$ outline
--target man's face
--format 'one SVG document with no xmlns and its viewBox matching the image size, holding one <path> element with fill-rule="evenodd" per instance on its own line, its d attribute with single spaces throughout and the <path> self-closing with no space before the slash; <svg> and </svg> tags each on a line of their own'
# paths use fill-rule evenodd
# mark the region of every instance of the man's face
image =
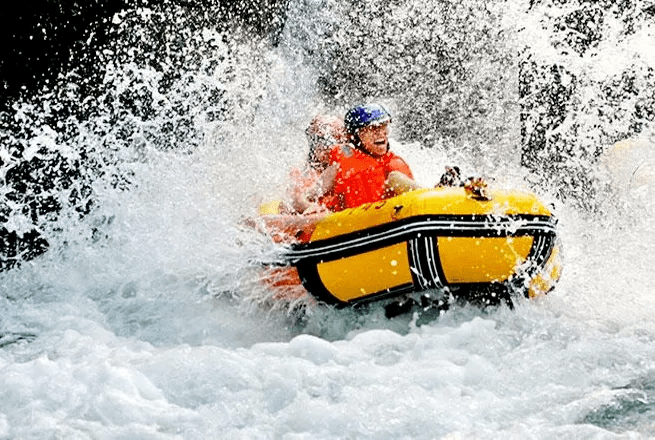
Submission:
<svg viewBox="0 0 655 440">
<path fill-rule="evenodd" d="M 379 157 L 387 153 L 389 147 L 388 142 L 388 123 L 384 123 L 377 125 L 371 125 L 364 127 L 359 130 L 358 135 L 364 149 L 370 153 L 373 157 Z"/>
</svg>

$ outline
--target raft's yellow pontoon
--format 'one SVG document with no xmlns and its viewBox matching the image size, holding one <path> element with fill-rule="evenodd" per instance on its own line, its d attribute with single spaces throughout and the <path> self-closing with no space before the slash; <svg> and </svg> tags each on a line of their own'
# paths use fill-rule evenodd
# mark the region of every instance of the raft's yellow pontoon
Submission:
<svg viewBox="0 0 655 440">
<path fill-rule="evenodd" d="M 285 263 L 296 267 L 304 287 L 318 299 L 327 303 L 342 305 L 393 297 L 434 289 L 449 290 L 453 292 L 471 292 L 500 287 L 531 297 L 547 293 L 559 279 L 561 269 L 555 219 L 549 209 L 532 194 L 513 191 L 491 191 L 489 200 L 476 199 L 460 187 L 415 190 L 386 200 L 326 215 L 313 223 L 313 231 L 305 230 L 306 242 L 293 244 L 283 257 Z"/>
</svg>

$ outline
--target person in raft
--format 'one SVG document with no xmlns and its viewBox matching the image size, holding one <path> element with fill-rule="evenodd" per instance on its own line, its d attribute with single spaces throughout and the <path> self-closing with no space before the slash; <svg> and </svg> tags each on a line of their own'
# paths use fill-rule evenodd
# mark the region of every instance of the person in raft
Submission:
<svg viewBox="0 0 655 440">
<path fill-rule="evenodd" d="M 325 205 L 329 204 L 325 197 L 321 197 L 318 203 L 310 203 L 302 195 L 320 180 L 322 173 L 330 166 L 331 150 L 337 146 L 347 142 L 347 135 L 342 117 L 319 114 L 313 118 L 305 131 L 309 148 L 306 162 L 302 168 L 293 168 L 290 173 L 291 184 L 287 191 L 287 198 L 278 205 L 280 216 L 270 214 L 263 220 L 264 228 L 275 242 L 287 242 L 297 240 L 304 242 L 308 241 L 316 221 L 328 213 Z M 308 297 L 299 277 L 297 268 L 290 266 L 269 267 L 262 274 L 261 281 L 274 292 L 272 298 L 292 303 Z M 257 222 L 250 221 L 251 225 L 257 228 Z"/>
<path fill-rule="evenodd" d="M 410 168 L 403 158 L 390 151 L 389 140 L 389 125 L 393 119 L 390 114 L 382 105 L 373 103 L 353 106 L 345 115 L 344 123 L 348 138 L 348 143 L 330 149 L 329 165 L 322 173 L 319 180 L 310 188 L 302 193 L 301 199 L 296 202 L 308 206 L 315 204 L 323 206 L 334 212 L 385 199 L 397 194 L 420 187 L 414 180 Z"/>
<path fill-rule="evenodd" d="M 298 214 L 303 213 L 308 214 L 313 212 L 325 210 L 325 205 L 331 204 L 324 198 L 320 198 L 317 203 L 311 202 L 304 197 L 305 193 L 318 183 L 323 173 L 330 165 L 331 151 L 337 145 L 345 144 L 348 139 L 343 119 L 339 117 L 319 114 L 312 119 L 305 132 L 309 148 L 307 159 L 302 169 L 295 168 L 291 170 L 290 175 L 291 184 L 287 191 L 287 200 L 282 203 L 280 211 L 285 214 Z"/>
</svg>

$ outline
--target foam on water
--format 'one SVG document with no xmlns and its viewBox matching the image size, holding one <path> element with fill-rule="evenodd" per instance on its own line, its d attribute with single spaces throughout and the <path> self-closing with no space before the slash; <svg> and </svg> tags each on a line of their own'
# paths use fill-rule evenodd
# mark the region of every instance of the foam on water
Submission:
<svg viewBox="0 0 655 440">
<path fill-rule="evenodd" d="M 264 307 L 259 300 L 271 293 L 258 283 L 258 262 L 278 251 L 267 239 L 240 225 L 242 217 L 254 214 L 258 202 L 278 196 L 289 168 L 304 159 L 303 129 L 312 114 L 327 108 L 315 98 L 316 66 L 306 62 L 290 35 L 278 48 L 241 46 L 233 66 L 241 75 L 212 78 L 240 98 L 257 97 L 256 109 L 244 104 L 223 124 L 198 118 L 199 140 L 196 147 L 172 152 L 145 141 L 110 154 L 92 142 L 106 141 L 87 135 L 84 146 L 117 169 L 92 181 L 96 207 L 84 217 L 65 209 L 50 229 L 43 227 L 52 249 L 40 257 L 0 275 L 0 438 L 141 438 L 145 439 L 264 438 L 296 439 L 387 438 L 647 438 L 654 435 L 655 357 L 654 282 L 655 246 L 650 219 L 653 212 L 652 183 L 626 188 L 615 183 L 631 181 L 633 165 L 598 171 L 599 180 L 614 190 L 596 213 L 582 212 L 545 192 L 541 196 L 556 203 L 564 249 L 563 280 L 547 298 L 519 302 L 515 310 L 455 307 L 433 322 L 418 327 L 415 316 L 387 320 L 379 309 L 363 315 L 348 311 L 315 310 L 301 328 L 285 312 Z M 422 184 L 433 184 L 445 165 L 460 164 L 467 173 L 489 175 L 499 185 L 526 189 L 528 171 L 521 169 L 510 132 L 506 144 L 468 149 L 449 140 L 426 146 L 396 141 L 394 148 L 405 156 Z M 33 141 L 72 156 L 76 153 L 46 130 Z M 654 163 L 653 143 L 639 151 L 637 163 Z M 635 53 L 607 54 L 608 48 L 596 48 L 608 63 Z M 317 6 L 312 1 L 296 4 L 300 18 Z M 129 176 L 128 189 L 112 184 L 111 175 Z M 512 8 L 507 15 L 535 21 L 538 12 L 526 16 Z M 206 76 L 187 89 L 192 94 Z"/>
</svg>

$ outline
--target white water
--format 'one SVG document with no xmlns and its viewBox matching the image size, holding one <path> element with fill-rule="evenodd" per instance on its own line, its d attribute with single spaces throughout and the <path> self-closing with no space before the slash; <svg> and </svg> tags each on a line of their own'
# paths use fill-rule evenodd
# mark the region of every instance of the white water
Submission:
<svg viewBox="0 0 655 440">
<path fill-rule="evenodd" d="M 257 282 L 256 261 L 274 250 L 265 239 L 239 226 L 242 216 L 252 214 L 269 189 L 282 187 L 287 168 L 302 160 L 304 149 L 302 130 L 311 113 L 323 107 L 315 102 L 311 68 L 299 69 L 291 46 L 264 50 L 268 74 L 261 103 L 248 123 L 206 127 L 206 140 L 194 154 L 166 153 L 146 148 L 140 159 L 128 163 L 136 185 L 128 192 L 97 182 L 98 207 L 86 220 L 63 220 L 66 231 L 47 231 L 53 250 L 17 269 L 0 274 L 0 438 L 143 439 L 269 438 L 274 439 L 645 438 L 655 436 L 655 292 L 655 240 L 650 219 L 655 208 L 651 184 L 627 187 L 633 168 L 614 174 L 598 169 L 607 183 L 620 187 L 618 202 L 608 204 L 601 219 L 559 203 L 557 208 L 565 254 L 563 279 L 547 298 L 519 303 L 516 309 L 453 308 L 435 322 L 418 327 L 410 318 L 387 321 L 378 310 L 361 317 L 347 311 L 317 311 L 304 329 L 294 328 L 283 311 L 270 311 L 249 300 L 268 294 Z M 457 163 L 492 174 L 494 164 L 461 151 L 457 155 L 448 147 L 428 149 L 396 144 L 423 183 L 435 181 L 445 164 Z M 494 176 L 498 185 L 522 186 L 527 171 L 518 168 L 513 147 L 502 145 L 491 156 L 508 158 Z M 106 238 L 89 240 L 89 223 L 97 222 Z M 639 153 L 638 163 L 652 163 L 655 157 L 652 146 Z M 259 90 L 240 91 L 243 84 L 227 84 L 246 96 Z"/>
</svg>

